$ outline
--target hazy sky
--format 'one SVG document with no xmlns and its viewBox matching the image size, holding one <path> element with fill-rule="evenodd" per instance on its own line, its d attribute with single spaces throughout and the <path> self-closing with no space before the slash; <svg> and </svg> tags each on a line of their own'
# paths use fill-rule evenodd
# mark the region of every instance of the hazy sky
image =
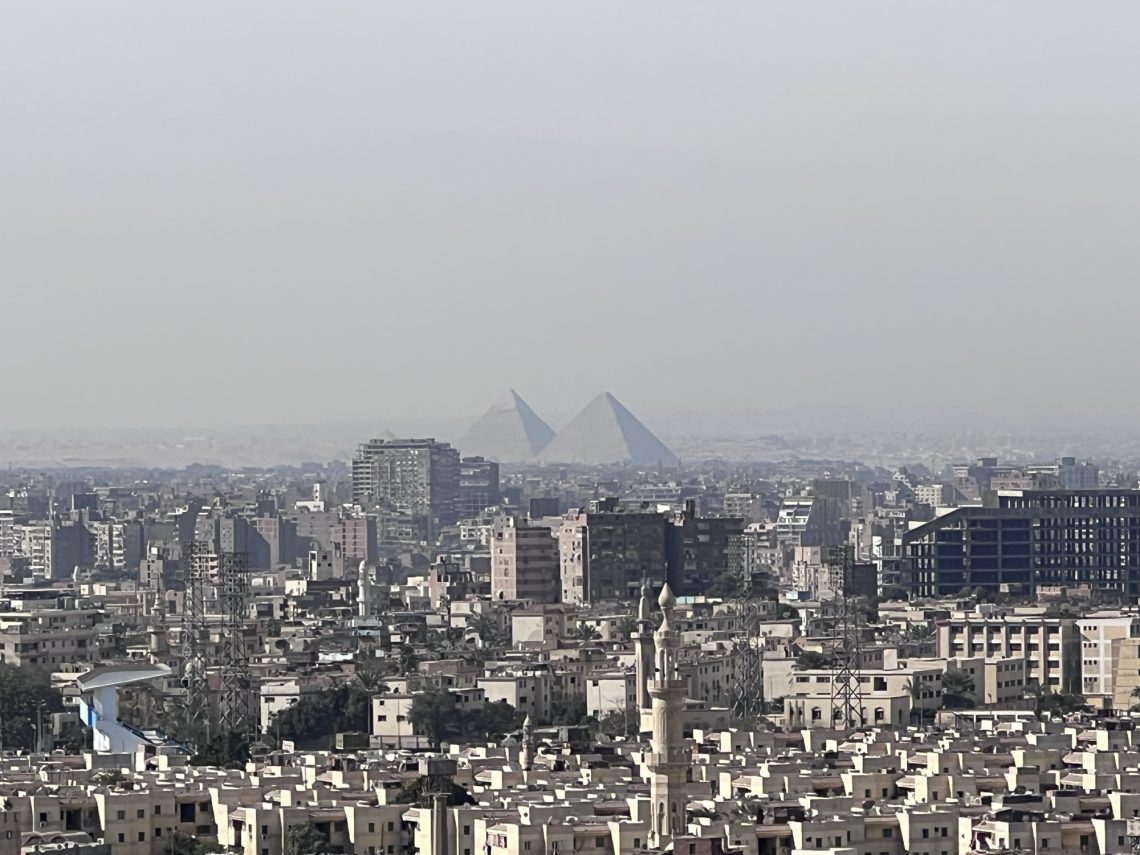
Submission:
<svg viewBox="0 0 1140 855">
<path fill-rule="evenodd" d="M 0 426 L 228 424 L 475 415 L 510 385 L 555 423 L 607 388 L 649 422 L 768 429 L 781 413 L 847 403 L 880 413 L 884 424 L 938 420 L 1098 424 L 1137 415 L 1133 378 L 1140 359 L 1140 7 L 1135 3 L 1024 2 L 513 2 L 2 2 L 0 6 L 0 302 L 5 360 Z"/>
</svg>

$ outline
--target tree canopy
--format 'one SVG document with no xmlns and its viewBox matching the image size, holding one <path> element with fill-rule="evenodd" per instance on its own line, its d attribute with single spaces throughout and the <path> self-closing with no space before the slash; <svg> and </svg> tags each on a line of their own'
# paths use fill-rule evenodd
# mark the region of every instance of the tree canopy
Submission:
<svg viewBox="0 0 1140 855">
<path fill-rule="evenodd" d="M 975 687 L 974 678 L 969 674 L 959 669 L 949 668 L 943 675 L 943 705 L 950 709 L 970 707 L 976 702 L 974 691 Z"/>
<path fill-rule="evenodd" d="M 0 746 L 6 749 L 34 749 L 36 742 L 37 714 L 41 709 L 46 728 L 48 717 L 53 713 L 62 712 L 64 708 L 61 694 L 51 687 L 49 674 L 36 668 L 0 664 Z"/>
<path fill-rule="evenodd" d="M 329 851 L 329 840 L 310 824 L 292 826 L 286 835 L 285 855 L 323 855 Z"/>
<path fill-rule="evenodd" d="M 226 731 L 215 735 L 201 746 L 198 751 L 190 760 L 191 765 L 202 766 L 218 766 L 228 768 L 242 768 L 251 758 L 249 738 L 237 731 Z"/>
<path fill-rule="evenodd" d="M 793 666 L 795 670 L 814 670 L 829 669 L 834 666 L 834 662 L 833 658 L 824 654 L 812 651 L 805 651 L 798 655 Z"/>
<path fill-rule="evenodd" d="M 433 746 L 437 748 L 446 740 L 461 738 L 488 740 L 497 739 L 521 727 L 526 715 L 505 701 L 487 703 L 480 707 L 467 710 L 459 708 L 452 692 L 442 689 L 437 689 L 420 693 L 414 698 L 409 714 L 410 720 L 416 730 L 426 736 Z"/>
<path fill-rule="evenodd" d="M 275 715 L 272 728 L 283 739 L 293 740 L 301 747 L 329 747 L 334 735 L 339 732 L 366 732 L 370 731 L 371 694 L 361 685 L 341 685 L 334 690 L 304 697 L 299 702 Z"/>
</svg>

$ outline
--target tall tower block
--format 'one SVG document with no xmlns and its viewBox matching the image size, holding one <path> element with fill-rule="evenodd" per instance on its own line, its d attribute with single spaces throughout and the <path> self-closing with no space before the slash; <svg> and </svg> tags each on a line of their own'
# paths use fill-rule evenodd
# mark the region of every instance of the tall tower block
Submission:
<svg viewBox="0 0 1140 855">
<path fill-rule="evenodd" d="M 685 779 L 692 760 L 683 753 L 683 708 L 687 692 L 687 683 L 681 678 L 678 668 L 680 635 L 673 625 L 676 600 L 667 582 L 663 587 L 658 601 L 663 613 L 663 620 L 655 635 L 655 674 L 649 687 L 653 722 L 651 752 L 647 765 L 650 772 L 652 809 L 649 842 L 655 848 L 666 848 L 675 835 L 683 834 L 685 829 L 686 787 Z"/>
</svg>

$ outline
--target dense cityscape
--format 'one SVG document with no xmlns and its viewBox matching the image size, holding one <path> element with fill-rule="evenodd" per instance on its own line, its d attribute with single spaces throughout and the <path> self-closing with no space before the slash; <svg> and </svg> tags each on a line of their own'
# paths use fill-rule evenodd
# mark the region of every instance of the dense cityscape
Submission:
<svg viewBox="0 0 1140 855">
<path fill-rule="evenodd" d="M 564 851 L 870 855 L 1039 852 L 1126 853 L 1140 844 L 1140 749 L 1132 743 L 1140 693 L 1140 510 L 1137 472 L 1068 456 L 1010 465 L 990 456 L 931 470 L 918 461 L 889 468 L 842 460 L 682 461 L 609 392 L 599 395 L 557 433 L 513 391 L 453 442 L 380 433 L 361 441 L 352 459 L 274 468 L 8 469 L 0 509 L 0 853 L 152 854 L 173 853 L 459 855 Z"/>
<path fill-rule="evenodd" d="M 0 0 L 0 855 L 1140 855 L 1140 401 L 1133 397 L 1140 259 L 1140 3 L 940 2 L 397 0 Z"/>
</svg>

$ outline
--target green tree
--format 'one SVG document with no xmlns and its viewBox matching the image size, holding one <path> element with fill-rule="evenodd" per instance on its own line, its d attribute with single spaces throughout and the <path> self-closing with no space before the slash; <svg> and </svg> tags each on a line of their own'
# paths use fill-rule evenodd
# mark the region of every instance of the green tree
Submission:
<svg viewBox="0 0 1140 855">
<path fill-rule="evenodd" d="M 438 749 L 443 741 L 462 732 L 462 726 L 454 697 L 449 691 L 437 689 L 416 695 L 409 711 L 409 718 L 414 728 L 427 737 L 433 748 Z"/>
<path fill-rule="evenodd" d="M 739 574 L 732 571 L 726 570 L 717 575 L 706 587 L 704 592 L 706 597 L 725 599 L 734 599 L 742 596 L 745 592 L 745 586 Z"/>
<path fill-rule="evenodd" d="M 355 660 L 356 677 L 363 689 L 372 694 L 380 694 L 388 691 L 387 680 L 391 673 L 383 661 L 374 656 L 358 653 Z"/>
<path fill-rule="evenodd" d="M 465 635 L 474 634 L 481 642 L 484 647 L 491 648 L 499 648 L 505 646 L 505 641 L 498 623 L 493 616 L 480 613 L 473 613 L 467 617 L 466 625 L 467 629 Z"/>
<path fill-rule="evenodd" d="M 795 670 L 814 670 L 829 669 L 834 666 L 834 661 L 832 657 L 812 651 L 805 651 L 798 655 L 793 666 Z"/>
<path fill-rule="evenodd" d="M 465 715 L 464 730 L 470 735 L 485 741 L 500 740 L 504 735 L 516 731 L 522 727 L 526 714 L 518 710 L 504 700 L 492 703 L 487 703 Z"/>
<path fill-rule="evenodd" d="M 42 718 L 45 730 L 50 722 L 50 714 L 64 711 L 62 696 L 51 685 L 48 673 L 32 667 L 18 667 L 0 663 L 0 748 L 32 750 L 36 744 L 38 719 Z"/>
<path fill-rule="evenodd" d="M 577 725 L 587 717 L 586 702 L 582 699 L 572 699 L 558 698 L 551 704 L 551 723 L 555 725 Z"/>
<path fill-rule="evenodd" d="M 579 622 L 571 632 L 570 637 L 574 640 L 581 642 L 587 642 L 601 640 L 601 635 L 595 627 L 585 622 Z"/>
<path fill-rule="evenodd" d="M 163 847 L 163 855 L 206 855 L 223 851 L 223 847 L 214 842 L 201 841 L 196 838 L 181 832 L 175 832 L 167 845 Z"/>
<path fill-rule="evenodd" d="M 973 677 L 964 671 L 950 668 L 943 675 L 943 706 L 952 709 L 959 709 L 971 706 L 976 702 L 974 691 L 975 685 Z"/>
<path fill-rule="evenodd" d="M 1131 698 L 1136 702 L 1131 705 L 1130 710 L 1135 711 L 1140 710 L 1140 685 L 1133 687 L 1130 694 Z"/>
<path fill-rule="evenodd" d="M 800 620 L 800 615 L 798 610 L 793 606 L 788 603 L 778 602 L 776 606 L 776 617 L 780 620 Z"/>
<path fill-rule="evenodd" d="M 1036 712 L 1038 716 L 1063 716 L 1086 709 L 1087 705 L 1083 696 L 1066 693 L 1056 693 L 1050 690 L 1044 692 L 1038 691 L 1036 699 Z"/>
<path fill-rule="evenodd" d="M 323 855 L 329 851 L 329 840 L 311 824 L 291 826 L 286 837 L 285 855 Z"/>
<path fill-rule="evenodd" d="M 605 713 L 596 720 L 596 731 L 609 737 L 624 736 L 636 736 L 639 730 L 638 716 L 630 710 L 615 709 Z"/>
<path fill-rule="evenodd" d="M 249 738 L 237 731 L 226 731 L 214 736 L 204 744 L 190 760 L 191 765 L 200 766 L 216 766 L 228 768 L 241 769 L 251 758 Z"/>
<path fill-rule="evenodd" d="M 418 659 L 414 648 L 409 645 L 405 644 L 399 648 L 397 659 L 397 667 L 399 675 L 406 676 L 416 673 L 418 669 Z"/>
<path fill-rule="evenodd" d="M 304 697 L 299 702 L 275 714 L 270 730 L 282 739 L 292 740 L 304 747 L 330 748 L 334 734 L 341 732 L 368 732 L 371 707 L 371 693 L 359 684 L 341 685 L 334 690 Z"/>
<path fill-rule="evenodd" d="M 906 629 L 903 635 L 903 640 L 908 642 L 921 643 L 925 643 L 933 639 L 933 629 L 929 623 L 923 622 L 919 622 L 909 625 Z"/>
<path fill-rule="evenodd" d="M 618 622 L 617 628 L 618 637 L 624 639 L 630 639 L 638 628 L 637 618 L 631 615 L 625 615 Z"/>
<path fill-rule="evenodd" d="M 906 601 L 908 598 L 908 593 L 903 587 L 896 585 L 885 585 L 882 590 L 880 597 L 881 601 Z"/>
<path fill-rule="evenodd" d="M 926 717 L 927 713 L 920 705 L 922 698 L 922 690 L 920 684 L 913 675 L 904 684 L 904 689 L 908 692 L 911 702 L 911 707 L 910 716 L 912 723 L 920 722 Z"/>
</svg>

